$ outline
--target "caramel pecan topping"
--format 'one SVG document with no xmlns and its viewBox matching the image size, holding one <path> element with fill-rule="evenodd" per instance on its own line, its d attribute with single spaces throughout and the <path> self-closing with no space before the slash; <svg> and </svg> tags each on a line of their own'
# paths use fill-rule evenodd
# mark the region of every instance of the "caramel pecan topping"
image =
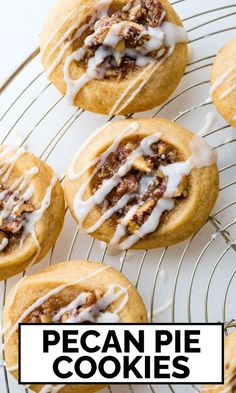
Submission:
<svg viewBox="0 0 236 393">
<path fill-rule="evenodd" d="M 108 209 L 116 205 L 120 198 L 126 194 L 132 194 L 130 200 L 124 208 L 120 209 L 113 214 L 111 219 L 117 224 L 126 214 L 133 205 L 140 203 L 140 206 L 129 223 L 128 226 L 128 233 L 132 233 L 140 227 L 149 217 L 160 198 L 162 198 L 166 190 L 168 180 L 159 168 L 181 160 L 179 152 L 171 145 L 161 140 L 151 145 L 152 154 L 145 156 L 140 156 L 133 161 L 132 168 L 121 180 L 119 184 L 107 195 L 103 203 L 99 206 L 102 214 Z M 91 185 L 93 194 L 101 185 L 103 180 L 111 178 L 117 171 L 119 167 L 126 161 L 128 156 L 138 147 L 141 140 L 137 138 L 134 138 L 120 143 L 117 150 L 109 155 L 95 176 Z M 187 196 L 188 188 L 188 177 L 184 177 L 176 191 L 175 198 L 183 198 Z"/>
<path fill-rule="evenodd" d="M 101 45 L 108 46 L 106 39 L 114 26 L 119 39 L 114 48 L 109 48 L 121 54 L 115 57 L 113 52 L 108 53 L 106 60 L 106 70 L 105 77 L 118 77 L 118 79 L 124 78 L 131 72 L 140 67 L 136 67 L 136 59 L 132 55 L 132 50 L 139 50 L 143 47 L 144 43 L 151 38 L 147 30 L 148 26 L 155 28 L 161 24 L 165 17 L 165 11 L 160 1 L 156 0 L 135 0 L 131 2 L 129 9 L 115 12 L 111 15 L 97 21 L 90 29 L 90 35 L 86 38 L 83 46 L 84 50 L 84 55 L 83 60 L 86 64 L 90 58 L 94 56 L 96 51 Z M 162 47 L 147 54 L 152 58 L 156 59 L 165 55 L 166 48 Z M 131 49 L 131 53 L 126 51 Z"/>
</svg>

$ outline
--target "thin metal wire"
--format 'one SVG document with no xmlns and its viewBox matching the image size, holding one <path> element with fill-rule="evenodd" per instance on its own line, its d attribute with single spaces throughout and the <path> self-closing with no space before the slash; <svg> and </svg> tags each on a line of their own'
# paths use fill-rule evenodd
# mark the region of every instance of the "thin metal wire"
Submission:
<svg viewBox="0 0 236 393">
<path fill-rule="evenodd" d="M 161 111 L 171 103 L 176 100 L 176 99 L 180 97 L 185 93 L 192 90 L 192 89 L 197 87 L 202 86 L 209 83 L 209 80 L 206 81 L 198 82 L 186 88 L 181 91 L 176 95 L 161 106 L 161 108 L 156 111 L 152 117 L 156 117 Z M 194 106 L 193 109 L 191 108 L 190 107 L 186 113 L 187 113 L 191 110 L 195 109 L 195 108 Z M 199 105 L 202 106 L 204 105 L 202 103 L 197 106 L 196 107 L 196 109 L 199 108 Z M 182 115 L 185 114 L 183 111 Z"/>
<path fill-rule="evenodd" d="M 223 304 L 222 317 L 222 321 L 225 322 L 226 320 L 226 308 L 227 296 L 231 285 L 233 280 L 236 275 L 236 269 L 235 269 L 230 278 L 225 291 Z"/>
<path fill-rule="evenodd" d="M 151 323 L 153 321 L 154 303 L 154 298 L 157 282 L 158 277 L 164 257 L 166 253 L 166 249 L 165 247 L 161 255 L 161 256 L 157 265 L 156 272 L 154 278 L 152 293 L 151 297 L 150 314 L 150 319 Z"/>
<path fill-rule="evenodd" d="M 207 285 L 205 297 L 206 301 L 205 302 L 205 319 L 207 323 L 209 322 L 208 313 L 208 301 L 210 289 L 211 284 L 214 274 L 216 271 L 216 270 L 223 258 L 227 253 L 230 249 L 230 246 L 228 246 L 222 253 L 220 256 L 217 260 L 210 274 Z"/>
<path fill-rule="evenodd" d="M 212 36 L 226 32 L 235 30 L 236 28 L 236 27 L 230 27 L 228 28 L 223 29 L 213 32 L 212 32 L 206 35 L 203 35 L 194 39 L 190 40 L 189 43 L 191 43 L 204 39 L 204 38 Z"/>
<path fill-rule="evenodd" d="M 61 102 L 63 98 L 61 96 L 56 102 L 56 103 L 51 106 L 40 119 L 35 125 L 29 132 L 26 137 L 25 137 L 20 145 L 21 146 L 23 146 L 33 133 L 37 128 L 49 114 L 52 110 L 56 108 L 57 105 Z"/>
<path fill-rule="evenodd" d="M 192 15 L 189 17 L 183 18 L 182 21 L 185 22 L 193 19 L 200 16 L 204 16 L 205 15 L 213 12 L 222 11 L 222 10 L 236 7 L 236 4 L 231 4 L 233 5 L 222 6 L 224 7 L 215 8 L 210 10 L 204 11 L 200 13 L 193 15 Z"/>
<path fill-rule="evenodd" d="M 14 80 L 25 68 L 27 65 L 31 63 L 34 58 L 38 55 L 40 51 L 39 48 L 36 48 L 33 52 L 29 54 L 29 55 L 16 69 L 5 81 L 0 87 L 0 94 L 2 94 L 6 89 Z"/>
<path fill-rule="evenodd" d="M 194 69 L 189 71 L 185 72 L 185 75 L 188 75 L 194 72 L 201 70 L 205 68 L 207 68 L 211 66 L 212 66 L 213 63 L 207 63 L 209 64 L 205 64 Z"/>
<path fill-rule="evenodd" d="M 236 15 L 235 11 L 234 13 L 232 13 L 225 15 L 212 19 L 209 21 L 207 21 L 192 28 L 186 31 L 189 33 L 208 24 L 224 19 L 231 16 Z"/>
<path fill-rule="evenodd" d="M 41 159 L 48 149 L 49 150 L 48 154 L 45 156 L 44 160 L 47 161 L 49 157 L 54 150 L 56 146 L 57 146 L 59 142 L 70 128 L 81 115 L 82 115 L 84 111 L 82 110 L 77 110 L 63 125 L 56 134 L 53 140 L 53 142 L 55 138 L 59 136 L 59 137 L 53 145 L 53 143 L 52 141 L 48 144 L 46 148 L 43 152 L 40 157 L 41 157 Z M 66 125 L 68 126 L 63 130 L 63 129 L 65 126 Z M 50 151 L 50 146 L 52 146 Z M 63 132 L 61 133 L 62 130 Z"/>
<path fill-rule="evenodd" d="M 9 136 L 15 127 L 23 117 L 28 111 L 36 102 L 49 87 L 50 87 L 51 83 L 48 83 L 40 92 L 30 103 L 17 119 L 13 124 L 12 126 L 7 133 L 3 139 L 1 143 L 3 144 Z"/>
<path fill-rule="evenodd" d="M 7 393 L 10 393 L 9 383 L 8 379 L 8 375 L 7 370 L 5 365 L 4 364 L 3 369 L 5 385 Z M 4 307 L 6 299 L 6 292 L 7 282 L 5 279 L 4 283 L 3 294 L 3 307 Z M 4 349 L 2 350 L 3 354 L 3 361 L 5 361 L 5 353 Z M 4 339 L 2 336 L 2 341 L 4 345 Z"/>
</svg>

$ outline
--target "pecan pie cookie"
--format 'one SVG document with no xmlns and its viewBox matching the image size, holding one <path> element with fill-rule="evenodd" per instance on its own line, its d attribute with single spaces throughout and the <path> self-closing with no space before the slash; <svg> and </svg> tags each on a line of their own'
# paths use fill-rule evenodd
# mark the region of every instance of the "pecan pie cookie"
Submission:
<svg viewBox="0 0 236 393">
<path fill-rule="evenodd" d="M 4 330 L 5 356 L 8 369 L 17 379 L 18 371 L 18 323 L 22 322 L 33 323 L 58 322 L 63 323 L 70 322 L 81 323 L 85 322 L 96 323 L 111 322 L 115 323 L 126 322 L 147 322 L 147 316 L 145 307 L 141 298 L 136 290 L 122 274 L 110 267 L 99 263 L 83 261 L 71 261 L 57 264 L 49 267 L 41 272 L 25 278 L 18 283 L 9 293 L 4 310 Z M 89 385 L 47 386 L 33 385 L 29 387 L 34 391 L 44 393 L 54 391 L 64 393 L 91 393 L 103 388 L 97 385 Z"/>
<path fill-rule="evenodd" d="M 51 168 L 38 158 L 23 148 L 17 148 L 9 146 L 0 146 L 0 280 L 7 278 L 22 271 L 42 259 L 53 245 L 58 237 L 64 221 L 64 197 L 61 185 Z"/>
<path fill-rule="evenodd" d="M 224 354 L 224 385 L 204 385 L 202 389 L 202 393 L 234 393 L 236 390 L 236 332 L 234 332 L 225 337 Z"/>
<path fill-rule="evenodd" d="M 148 110 L 164 102 L 176 88 L 184 72 L 187 61 L 187 34 L 182 25 L 181 21 L 167 0 L 60 0 L 51 12 L 44 26 L 41 36 L 41 46 L 42 62 L 48 74 L 49 78 L 59 91 L 66 96 L 69 103 L 94 112 L 113 115 L 120 113 L 125 114 L 133 112 Z"/>
<path fill-rule="evenodd" d="M 122 249 L 134 248 L 138 249 L 162 247 L 177 243 L 185 239 L 194 233 L 205 223 L 218 195 L 218 172 L 215 162 L 215 155 L 207 144 L 199 136 L 195 135 L 178 125 L 170 121 L 162 119 L 136 119 L 109 123 L 94 133 L 86 144 L 80 149 L 69 167 L 65 181 L 65 194 L 70 211 L 82 229 L 96 238 L 106 242 L 111 246 Z"/>
<path fill-rule="evenodd" d="M 211 77 L 212 86 L 210 92 L 217 109 L 227 122 L 236 128 L 236 37 L 234 37 L 220 50 L 215 60 L 212 68 Z"/>
</svg>

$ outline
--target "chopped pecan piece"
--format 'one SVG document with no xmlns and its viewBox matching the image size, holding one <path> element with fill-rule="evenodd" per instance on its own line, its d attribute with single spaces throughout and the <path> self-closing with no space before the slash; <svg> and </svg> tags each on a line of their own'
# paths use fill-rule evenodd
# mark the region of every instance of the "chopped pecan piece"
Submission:
<svg viewBox="0 0 236 393">
<path fill-rule="evenodd" d="M 86 49 L 89 48 L 95 49 L 103 43 L 112 25 L 113 25 L 122 21 L 121 15 L 120 13 L 116 13 L 110 17 L 107 17 L 100 20 L 95 23 L 94 28 L 94 33 L 87 37 L 85 41 L 85 45 Z"/>
<path fill-rule="evenodd" d="M 155 188 L 153 192 L 153 196 L 159 199 L 161 197 L 162 197 L 166 189 L 167 185 L 167 178 L 163 178 L 162 181 L 159 182 L 157 187 Z"/>
<path fill-rule="evenodd" d="M 133 7 L 132 5 L 129 11 L 129 17 L 131 21 L 136 21 L 134 22 L 141 20 L 139 19 L 144 19 L 144 18 L 146 15 L 146 9 L 143 8 L 140 2 L 140 1 L 135 0 L 137 1 L 133 1 Z"/>
<path fill-rule="evenodd" d="M 96 296 L 95 293 L 89 292 L 89 293 L 86 299 L 86 303 L 85 303 L 84 307 L 89 307 L 95 303 L 97 299 L 96 300 Z"/>
<path fill-rule="evenodd" d="M 22 227 L 24 224 L 24 220 L 23 216 L 19 217 L 20 218 L 10 216 L 5 219 L 0 227 L 0 230 L 7 232 L 15 233 L 19 232 Z"/>
<path fill-rule="evenodd" d="M 40 316 L 41 314 L 39 310 L 34 310 L 30 315 L 29 322 L 32 323 L 36 323 L 40 322 Z"/>
<path fill-rule="evenodd" d="M 135 140 L 130 140 L 130 141 L 123 144 L 119 147 L 118 155 L 119 153 L 118 159 L 121 161 L 127 158 L 132 152 L 134 150 L 137 148 L 138 144 Z"/>
<path fill-rule="evenodd" d="M 33 211 L 34 210 L 33 207 L 30 202 L 25 203 L 21 204 L 20 203 L 19 207 L 15 212 L 15 213 L 17 217 L 21 216 L 24 212 L 28 212 L 28 213 Z"/>
<path fill-rule="evenodd" d="M 138 24 L 132 23 L 130 22 L 124 31 L 124 35 L 125 43 L 127 48 L 134 48 L 141 47 L 145 39 L 145 34 L 144 36 L 145 30 L 142 26 L 142 29 Z M 146 36 L 148 36 L 147 33 Z"/>
<path fill-rule="evenodd" d="M 145 21 L 152 27 L 157 27 L 162 21 L 165 15 L 165 11 L 160 1 L 158 0 L 134 0 L 133 3 L 130 8 L 129 12 L 129 16 L 131 21 Z"/>
<path fill-rule="evenodd" d="M 148 200 L 138 209 L 133 217 L 132 221 L 131 219 L 128 225 L 128 230 L 132 232 L 133 232 L 138 229 L 138 227 L 142 225 L 144 221 L 146 216 L 150 215 L 153 209 L 155 204 L 154 200 Z"/>
<path fill-rule="evenodd" d="M 133 163 L 133 168 L 141 172 L 146 173 L 151 171 L 151 166 L 152 166 L 150 162 L 144 160 L 144 157 L 138 157 Z"/>
<path fill-rule="evenodd" d="M 137 176 L 135 175 L 130 174 L 122 178 L 122 180 L 119 184 L 116 189 L 116 194 L 119 195 L 123 195 L 128 192 L 128 193 L 132 193 L 137 191 L 139 186 L 139 180 Z"/>
<path fill-rule="evenodd" d="M 156 27 L 161 23 L 165 12 L 163 7 L 160 1 L 158 0 L 142 0 L 143 7 L 147 10 L 146 19 L 148 23 L 151 27 Z"/>
<path fill-rule="evenodd" d="M 128 57 L 124 57 L 122 60 L 120 67 L 120 71 L 119 72 L 120 78 L 125 78 L 128 74 L 134 70 L 135 66 L 135 60 Z"/>
</svg>

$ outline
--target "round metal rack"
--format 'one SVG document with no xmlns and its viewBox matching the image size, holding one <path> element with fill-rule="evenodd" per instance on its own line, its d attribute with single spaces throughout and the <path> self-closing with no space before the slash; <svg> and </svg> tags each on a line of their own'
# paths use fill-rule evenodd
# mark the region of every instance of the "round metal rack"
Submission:
<svg viewBox="0 0 236 393">
<path fill-rule="evenodd" d="M 212 102 L 206 102 L 209 92 L 211 67 L 217 52 L 235 33 L 236 3 L 232 0 L 219 1 L 211 0 L 199 0 L 196 5 L 195 0 L 178 0 L 171 2 L 182 19 L 189 34 L 190 58 L 185 74 L 176 92 L 164 105 L 147 113 L 131 115 L 135 117 L 146 116 L 153 117 L 157 116 L 169 118 L 196 132 L 200 129 L 208 112 L 214 112 L 217 118 L 214 128 L 203 136 L 217 153 L 220 176 L 220 194 L 216 206 L 204 227 L 196 234 L 185 242 L 165 249 L 136 251 L 126 251 L 119 254 L 111 254 L 103 244 L 80 232 L 67 210 L 64 228 L 56 244 L 47 257 L 40 263 L 30 268 L 27 274 L 38 271 L 46 266 L 63 260 L 82 259 L 94 260 L 110 264 L 124 273 L 137 287 L 145 302 L 152 322 L 224 322 L 226 335 L 234 327 L 235 309 L 236 262 L 235 256 L 236 246 L 236 154 L 236 133 L 217 113 Z M 24 146 L 54 167 L 62 183 L 68 161 L 79 146 L 93 130 L 109 120 L 113 121 L 120 117 L 110 118 L 86 112 L 80 109 L 69 107 L 47 79 L 40 64 L 39 49 L 35 49 L 6 81 L 0 88 L 0 142 Z M 200 387 L 172 385 L 163 386 L 149 385 L 145 386 L 129 385 L 125 386 L 111 386 L 106 389 L 113 393 L 120 392 L 142 393 L 147 392 L 186 392 L 200 391 Z M 27 393 L 27 389 L 19 386 L 8 373 L 3 363 L 0 369 L 0 393 Z M 0 309 L 4 304 L 7 292 L 23 275 L 19 275 L 6 281 L 0 283 Z"/>
</svg>

